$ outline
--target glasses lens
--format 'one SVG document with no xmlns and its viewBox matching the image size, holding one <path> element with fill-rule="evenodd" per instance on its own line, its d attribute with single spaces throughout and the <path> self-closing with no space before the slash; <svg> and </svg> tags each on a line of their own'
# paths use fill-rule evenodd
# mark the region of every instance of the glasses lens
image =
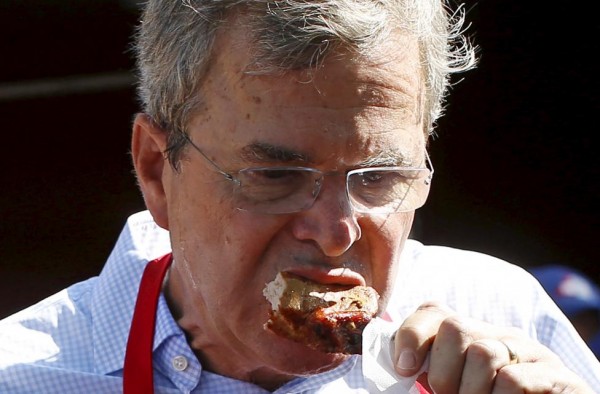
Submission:
<svg viewBox="0 0 600 394">
<path fill-rule="evenodd" d="M 312 205 L 318 192 L 322 175 L 318 170 L 300 167 L 278 167 L 270 168 L 251 168 L 243 170 L 238 173 L 239 184 L 235 193 L 236 201 L 238 208 L 249 211 L 272 214 L 297 212 L 306 209 Z"/>
<path fill-rule="evenodd" d="M 374 168 L 351 171 L 348 175 L 347 184 L 349 197 L 356 210 L 360 212 L 377 213 L 389 213 L 409 211 L 419 208 L 423 205 L 428 195 L 430 170 L 426 169 L 406 169 L 394 167 Z"/>
</svg>

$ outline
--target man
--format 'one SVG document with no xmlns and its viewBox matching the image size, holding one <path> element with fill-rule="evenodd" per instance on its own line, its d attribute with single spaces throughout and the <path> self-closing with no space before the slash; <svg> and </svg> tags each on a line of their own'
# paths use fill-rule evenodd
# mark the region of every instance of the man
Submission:
<svg viewBox="0 0 600 394">
<path fill-rule="evenodd" d="M 461 14 L 446 15 L 445 4 L 435 1 L 153 1 L 148 2 L 136 41 L 143 112 L 133 120 L 132 159 L 148 211 L 131 217 L 100 277 L 76 285 L 1 323 L 0 391 L 13 392 L 134 392 L 365 392 L 374 388 L 361 356 L 323 353 L 276 335 L 264 328 L 270 308 L 262 289 L 281 272 L 290 272 L 315 282 L 372 286 L 380 295 L 380 316 L 397 326 L 391 358 L 397 378 L 419 375 L 413 389 L 438 393 L 541 392 L 591 393 L 600 383 L 600 367 L 579 336 L 533 278 L 520 269 L 485 255 L 407 242 L 415 210 L 425 203 L 433 172 L 425 146 L 440 113 L 449 75 L 473 66 L 473 50 L 461 34 Z"/>
</svg>

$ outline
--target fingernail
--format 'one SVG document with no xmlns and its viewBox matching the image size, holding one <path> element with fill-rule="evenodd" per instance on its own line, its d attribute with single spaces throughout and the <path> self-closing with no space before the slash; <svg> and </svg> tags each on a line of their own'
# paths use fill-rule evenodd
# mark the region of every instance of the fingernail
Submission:
<svg viewBox="0 0 600 394">
<path fill-rule="evenodd" d="M 398 369 L 405 370 L 409 370 L 415 368 L 416 364 L 416 356 L 414 351 L 410 350 L 404 350 L 400 352 L 400 353 L 397 364 L 396 365 Z"/>
</svg>

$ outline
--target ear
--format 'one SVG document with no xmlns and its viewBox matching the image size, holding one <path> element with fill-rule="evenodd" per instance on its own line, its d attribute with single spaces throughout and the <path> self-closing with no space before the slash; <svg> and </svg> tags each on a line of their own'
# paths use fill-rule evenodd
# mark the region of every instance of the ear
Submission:
<svg viewBox="0 0 600 394">
<path fill-rule="evenodd" d="M 146 206 L 159 226 L 168 230 L 168 219 L 167 200 L 164 185 L 164 171 L 168 169 L 169 164 L 164 154 L 167 144 L 167 133 L 155 124 L 151 118 L 145 114 L 137 114 L 134 120 L 132 136 L 131 152 L 134 166 L 139 186 L 142 192 Z"/>
</svg>

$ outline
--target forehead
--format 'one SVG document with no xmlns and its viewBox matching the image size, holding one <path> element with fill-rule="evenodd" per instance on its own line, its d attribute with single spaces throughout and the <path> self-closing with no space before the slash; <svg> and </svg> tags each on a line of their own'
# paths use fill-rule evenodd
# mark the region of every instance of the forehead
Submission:
<svg viewBox="0 0 600 394">
<path fill-rule="evenodd" d="M 214 46 L 214 59 L 206 75 L 200 92 L 203 105 L 191 125 L 191 130 L 200 129 L 204 139 L 237 152 L 245 151 L 250 145 L 263 144 L 281 147 L 306 156 L 308 161 L 320 162 L 335 157 L 340 163 L 361 161 L 373 156 L 385 156 L 387 151 L 410 155 L 423 149 L 425 139 L 420 112 L 422 84 L 417 41 L 411 37 L 396 32 L 380 48 L 375 48 L 366 56 L 358 57 L 350 53 L 340 51 L 330 54 L 317 69 L 289 71 L 281 75 L 264 75 L 255 72 L 252 50 L 242 28 L 220 34 Z"/>
</svg>

